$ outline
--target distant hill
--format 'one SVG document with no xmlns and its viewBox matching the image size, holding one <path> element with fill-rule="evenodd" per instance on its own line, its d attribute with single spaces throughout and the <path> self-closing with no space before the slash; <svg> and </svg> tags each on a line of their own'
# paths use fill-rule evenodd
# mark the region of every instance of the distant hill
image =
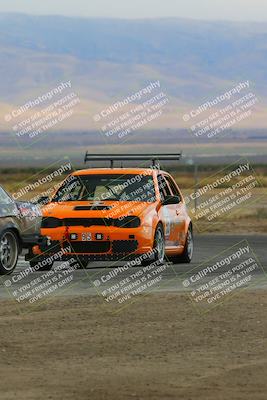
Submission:
<svg viewBox="0 0 267 400">
<path fill-rule="evenodd" d="M 18 14 L 0 14 L 0 54 L 1 76 L 6 78 L 0 81 L 1 98 L 15 100 L 22 91 L 31 90 L 41 85 L 46 86 L 55 82 L 70 74 L 75 83 L 84 85 L 84 92 L 92 90 L 92 95 L 98 99 L 105 98 L 129 91 L 154 77 L 162 78 L 171 95 L 185 101 L 195 102 L 207 94 L 207 89 L 215 92 L 241 80 L 251 80 L 262 94 L 266 93 L 267 79 L 267 24 L 218 22 L 208 22 L 178 19 L 134 20 L 93 19 L 71 18 L 55 16 L 29 16 Z M 123 81 L 126 76 L 135 77 L 135 81 Z M 102 69 L 96 68 L 100 64 Z M 109 75 L 104 75 L 105 70 Z"/>
<path fill-rule="evenodd" d="M 71 80 L 74 89 L 83 101 L 77 110 L 77 117 L 62 124 L 61 129 L 89 130 L 98 128 L 93 124 L 92 116 L 108 105 L 142 88 L 149 82 L 159 79 L 164 90 L 171 100 L 164 117 L 149 126 L 163 128 L 182 128 L 182 120 L 177 117 L 178 112 L 183 113 L 191 107 L 222 93 L 242 81 L 249 80 L 255 93 L 260 97 L 257 118 L 244 123 L 264 128 L 267 98 L 267 24 L 255 23 L 210 22 L 180 19 L 130 20 L 73 18 L 54 16 L 31 16 L 20 14 L 0 14 L 0 130 L 6 131 L 7 127 L 2 118 L 6 111 L 15 105 L 20 105 L 52 88 L 63 80 Z"/>
</svg>

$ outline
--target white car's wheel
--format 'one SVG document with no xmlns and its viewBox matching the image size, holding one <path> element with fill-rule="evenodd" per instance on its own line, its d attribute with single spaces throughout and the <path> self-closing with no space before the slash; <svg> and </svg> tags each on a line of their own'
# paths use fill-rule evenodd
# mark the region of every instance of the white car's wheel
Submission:
<svg viewBox="0 0 267 400">
<path fill-rule="evenodd" d="M 18 239 L 15 233 L 11 230 L 6 230 L 1 234 L 0 239 L 0 275 L 4 275 L 11 274 L 14 270 L 16 267 L 18 259 L 19 251 L 19 244 Z"/>
</svg>

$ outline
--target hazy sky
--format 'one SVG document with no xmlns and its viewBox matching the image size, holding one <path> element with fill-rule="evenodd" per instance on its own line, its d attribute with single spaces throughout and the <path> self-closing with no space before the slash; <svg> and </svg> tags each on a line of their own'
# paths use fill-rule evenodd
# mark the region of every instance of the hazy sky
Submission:
<svg viewBox="0 0 267 400">
<path fill-rule="evenodd" d="M 112 17 L 125 18 L 164 17 L 181 17 L 201 19 L 216 19 L 239 20 L 255 20 L 260 21 L 267 20 L 267 0 L 0 0 L 0 12 L 20 12 L 38 14 L 53 14 L 68 15 Z"/>
</svg>

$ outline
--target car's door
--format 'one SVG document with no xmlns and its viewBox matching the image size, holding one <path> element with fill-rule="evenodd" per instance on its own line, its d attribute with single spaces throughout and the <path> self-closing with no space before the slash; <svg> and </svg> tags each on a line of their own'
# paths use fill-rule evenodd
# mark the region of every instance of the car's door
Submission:
<svg viewBox="0 0 267 400">
<path fill-rule="evenodd" d="M 166 248 L 170 248 L 177 247 L 178 243 L 177 236 L 177 227 L 176 227 L 178 219 L 177 212 L 177 204 L 170 204 L 168 205 L 162 205 L 160 211 L 160 217 L 163 222 L 164 226 L 165 236 L 165 242 Z M 158 185 L 162 204 L 168 196 L 172 196 L 172 192 L 170 187 L 164 175 L 160 174 L 158 176 Z"/>
<path fill-rule="evenodd" d="M 173 229 L 174 229 L 176 240 L 176 245 L 180 245 L 184 243 L 185 238 L 186 234 L 185 230 L 187 214 L 185 212 L 185 207 L 182 201 L 180 201 L 180 202 L 174 205 L 175 212 L 174 223 Z M 167 182 L 169 186 L 173 196 L 177 196 L 181 200 L 182 198 L 181 194 L 176 184 L 176 183 L 172 177 L 168 175 L 164 175 L 164 177 Z"/>
<path fill-rule="evenodd" d="M 21 232 L 22 237 L 23 241 L 30 242 L 33 240 L 35 243 L 36 237 L 40 235 L 41 217 L 41 212 L 38 206 L 28 202 L 16 202 L 16 205 L 19 211 L 17 219 L 20 226 Z"/>
</svg>

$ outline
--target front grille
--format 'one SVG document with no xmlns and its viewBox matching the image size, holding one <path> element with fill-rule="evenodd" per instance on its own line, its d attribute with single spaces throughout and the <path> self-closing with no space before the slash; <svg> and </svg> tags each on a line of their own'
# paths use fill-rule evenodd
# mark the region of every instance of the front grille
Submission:
<svg viewBox="0 0 267 400">
<path fill-rule="evenodd" d="M 97 242 L 95 241 L 87 242 L 73 242 L 64 244 L 64 248 L 66 245 L 66 247 L 71 246 L 73 254 L 74 253 L 80 253 L 84 254 L 89 253 L 96 254 L 101 253 L 105 253 L 109 252 L 110 248 L 110 242 L 108 241 Z"/>
<path fill-rule="evenodd" d="M 138 241 L 134 240 L 117 240 L 112 242 L 112 252 L 115 253 L 125 254 L 126 253 L 131 253 L 137 250 L 138 246 Z"/>
<path fill-rule="evenodd" d="M 68 226 L 82 226 L 86 227 L 97 226 L 112 226 L 113 224 L 113 220 L 109 218 L 67 218 L 65 219 L 64 220 L 63 225 Z"/>
</svg>

